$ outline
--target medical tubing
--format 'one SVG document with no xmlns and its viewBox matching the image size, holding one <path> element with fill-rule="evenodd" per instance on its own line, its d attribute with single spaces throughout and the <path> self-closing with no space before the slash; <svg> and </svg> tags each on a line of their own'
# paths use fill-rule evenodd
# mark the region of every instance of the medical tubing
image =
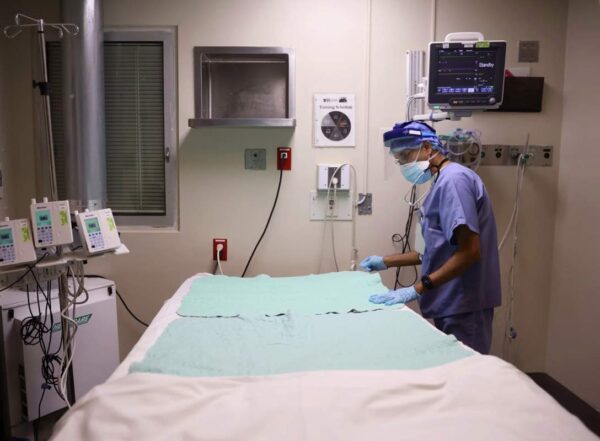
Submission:
<svg viewBox="0 0 600 441">
<path fill-rule="evenodd" d="M 351 249 L 350 270 L 353 271 L 356 269 L 356 263 L 358 252 L 356 245 L 356 225 L 355 212 L 358 206 L 366 199 L 366 194 L 359 202 L 357 190 L 357 172 L 353 165 L 349 163 L 345 163 L 338 166 L 334 171 L 329 181 L 327 191 L 327 203 L 329 203 L 330 191 L 334 180 L 339 170 L 345 166 L 348 166 L 352 172 L 354 177 L 353 181 L 354 192 L 351 188 L 351 197 L 355 196 L 355 200 L 352 203 L 352 216 Z M 331 216 L 326 216 L 326 226 L 329 222 L 331 226 L 332 250 L 336 271 L 339 271 L 336 254 L 333 228 L 335 226 L 330 222 L 332 221 Z M 334 208 L 337 204 L 336 195 L 337 188 L 334 188 Z"/>
<path fill-rule="evenodd" d="M 73 262 L 67 266 L 67 288 L 66 292 L 67 302 L 61 312 L 61 317 L 65 319 L 64 323 L 68 326 L 66 331 L 67 337 L 65 344 L 64 353 L 70 355 L 61 359 L 61 372 L 59 388 L 61 396 L 69 409 L 72 404 L 69 400 L 66 392 L 69 372 L 69 369 L 72 364 L 75 351 L 75 336 L 78 329 L 78 325 L 76 321 L 76 312 L 77 298 L 85 291 L 84 280 L 84 270 L 82 262 Z M 72 292 L 70 286 L 72 282 L 74 290 Z M 69 310 L 72 306 L 72 312 L 69 316 Z M 78 287 L 75 289 L 76 283 Z"/>
<path fill-rule="evenodd" d="M 262 240 L 266 233 L 270 223 L 277 204 L 281 186 L 283 173 L 283 167 L 280 166 L 280 172 L 278 185 L 273 205 L 266 224 L 263 231 L 252 252 L 248 260 L 241 277 L 244 278 L 249 267 L 255 253 Z"/>
<path fill-rule="evenodd" d="M 518 156 L 518 165 L 522 164 L 523 170 L 521 174 L 521 179 L 517 183 L 514 216 L 513 246 L 511 262 L 511 266 L 509 270 L 509 285 L 510 299 L 505 323 L 503 347 L 503 356 L 505 359 L 509 356 L 508 351 L 508 344 L 513 338 L 513 332 L 509 332 L 512 328 L 512 321 L 514 305 L 515 293 L 514 278 L 516 257 L 518 250 L 518 220 L 520 204 L 520 199 L 526 165 L 526 161 L 529 151 L 529 134 L 527 134 L 525 145 L 524 152 Z"/>
<path fill-rule="evenodd" d="M 525 172 L 526 166 L 523 155 L 519 155 L 518 160 L 517 172 L 516 177 L 516 190 L 515 201 L 513 205 L 513 209 L 507 226 L 498 246 L 499 253 L 502 250 L 515 221 L 517 211 L 520 198 L 521 190 Z"/>
<path fill-rule="evenodd" d="M 336 270 L 336 272 L 339 272 L 339 266 L 337 260 L 336 252 L 335 247 L 334 226 L 334 224 L 331 224 L 330 232 L 331 232 L 332 253 Z M 333 210 L 337 210 L 337 188 L 334 188 L 333 200 L 334 202 L 333 206 Z M 331 223 L 331 215 L 328 219 Z M 329 200 L 329 196 L 327 199 Z M 334 175 L 335 177 L 335 172 Z"/>
<path fill-rule="evenodd" d="M 401 245 L 403 254 L 411 250 L 409 239 L 410 233 L 412 229 L 412 224 L 416 208 L 414 207 L 414 203 L 416 196 L 416 185 L 412 185 L 410 200 L 412 203 L 409 207 L 409 211 L 405 225 L 404 236 L 396 233 L 392 236 L 392 241 L 395 245 L 398 241 Z M 418 273 L 416 265 L 412 266 L 415 274 L 415 278 L 413 282 L 408 285 L 403 285 L 399 279 L 402 267 L 396 267 L 396 275 L 394 289 L 398 289 L 400 287 L 406 287 L 414 285 L 417 281 L 418 277 Z"/>
</svg>

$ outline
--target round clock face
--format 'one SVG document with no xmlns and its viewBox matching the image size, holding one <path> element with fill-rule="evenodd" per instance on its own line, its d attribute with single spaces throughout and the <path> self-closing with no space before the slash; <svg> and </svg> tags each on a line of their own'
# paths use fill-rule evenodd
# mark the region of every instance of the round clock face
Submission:
<svg viewBox="0 0 600 441">
<path fill-rule="evenodd" d="M 321 125 L 321 130 L 325 137 L 333 141 L 340 141 L 346 138 L 350 134 L 351 128 L 351 122 L 347 115 L 338 111 L 331 111 L 322 118 Z"/>
</svg>

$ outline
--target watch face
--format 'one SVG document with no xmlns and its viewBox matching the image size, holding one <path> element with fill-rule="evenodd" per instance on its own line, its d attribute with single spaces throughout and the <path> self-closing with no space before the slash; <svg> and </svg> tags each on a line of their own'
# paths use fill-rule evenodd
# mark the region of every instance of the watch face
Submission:
<svg viewBox="0 0 600 441">
<path fill-rule="evenodd" d="M 421 279 L 422 284 L 428 289 L 432 289 L 433 287 L 433 283 L 430 278 L 429 276 L 423 276 Z"/>
</svg>

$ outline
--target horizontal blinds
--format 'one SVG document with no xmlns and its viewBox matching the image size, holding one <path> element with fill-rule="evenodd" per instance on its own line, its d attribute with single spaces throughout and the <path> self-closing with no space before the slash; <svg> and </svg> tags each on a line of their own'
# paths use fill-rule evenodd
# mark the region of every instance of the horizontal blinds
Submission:
<svg viewBox="0 0 600 441">
<path fill-rule="evenodd" d="M 163 47 L 161 42 L 105 42 L 105 112 L 107 168 L 107 187 L 108 205 L 119 214 L 147 214 L 160 215 L 166 213 L 165 194 L 164 130 L 163 61 Z"/>
<path fill-rule="evenodd" d="M 162 42 L 104 42 L 106 159 L 107 163 L 107 204 L 117 215 L 166 215 L 165 187 L 163 46 Z M 62 69 L 61 48 L 59 43 L 48 43 L 48 71 L 51 90 L 51 108 L 59 197 L 64 198 L 65 193 L 64 128 L 62 105 Z"/>
</svg>

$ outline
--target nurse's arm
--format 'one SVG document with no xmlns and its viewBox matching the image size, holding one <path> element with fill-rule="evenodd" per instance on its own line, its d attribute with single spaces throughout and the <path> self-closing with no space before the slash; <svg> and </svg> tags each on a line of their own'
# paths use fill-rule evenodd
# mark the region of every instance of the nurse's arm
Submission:
<svg viewBox="0 0 600 441">
<path fill-rule="evenodd" d="M 418 253 L 414 251 L 413 252 L 397 254 L 385 256 L 383 259 L 385 264 L 388 268 L 393 267 L 398 267 L 418 265 L 421 264 L 421 261 Z"/>
<path fill-rule="evenodd" d="M 472 265 L 480 260 L 480 238 L 478 234 L 473 232 L 465 225 L 461 225 L 455 229 L 454 235 L 458 248 L 456 252 L 439 268 L 429 275 L 434 287 L 438 287 L 460 275 Z M 420 294 L 425 291 L 424 287 L 420 281 L 415 284 L 415 290 Z"/>
</svg>

